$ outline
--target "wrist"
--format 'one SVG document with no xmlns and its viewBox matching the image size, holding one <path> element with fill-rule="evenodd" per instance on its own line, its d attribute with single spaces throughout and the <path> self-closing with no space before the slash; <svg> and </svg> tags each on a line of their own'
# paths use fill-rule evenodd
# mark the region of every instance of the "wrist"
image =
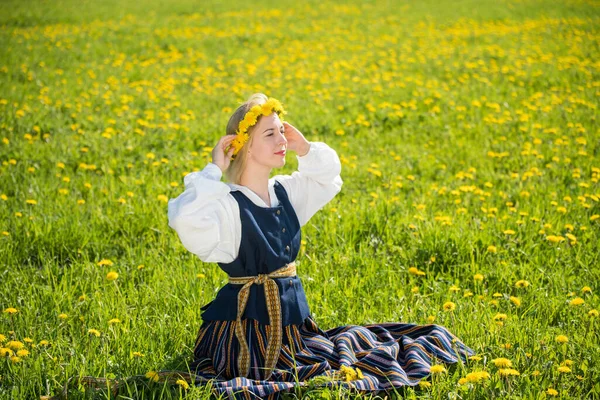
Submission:
<svg viewBox="0 0 600 400">
<path fill-rule="evenodd" d="M 310 142 L 306 141 L 303 146 L 299 149 L 298 148 L 297 155 L 301 157 L 307 155 L 310 150 Z"/>
</svg>

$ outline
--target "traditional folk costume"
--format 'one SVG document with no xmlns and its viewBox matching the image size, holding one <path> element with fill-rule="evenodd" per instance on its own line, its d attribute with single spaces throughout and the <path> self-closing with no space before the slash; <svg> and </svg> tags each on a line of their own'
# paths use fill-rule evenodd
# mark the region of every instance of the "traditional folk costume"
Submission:
<svg viewBox="0 0 600 400">
<path fill-rule="evenodd" d="M 222 173 L 219 167 L 211 163 L 202 170 L 188 174 L 184 177 L 185 191 L 178 197 L 169 201 L 169 224 L 178 234 L 185 248 L 206 262 L 216 262 L 229 275 L 229 282 L 220 289 L 214 300 L 202 308 L 202 323 L 196 340 L 191 371 L 203 377 L 212 379 L 214 394 L 225 394 L 231 398 L 276 398 L 281 393 L 307 384 L 308 379 L 341 370 L 358 372 L 352 381 L 347 379 L 325 384 L 330 386 L 336 384 L 366 392 L 376 392 L 406 385 L 415 385 L 429 374 L 432 362 L 455 363 L 460 358 L 464 359 L 473 352 L 442 326 L 395 323 L 385 323 L 362 326 L 350 325 L 323 330 L 312 319 L 301 280 L 296 273 L 295 261 L 301 245 L 301 227 L 339 192 L 342 185 L 340 161 L 335 151 L 323 142 L 311 142 L 309 153 L 298 157 L 298 170 L 290 175 L 279 175 L 270 179 L 268 186 L 271 204 L 267 204 L 247 187 L 220 181 Z"/>
</svg>

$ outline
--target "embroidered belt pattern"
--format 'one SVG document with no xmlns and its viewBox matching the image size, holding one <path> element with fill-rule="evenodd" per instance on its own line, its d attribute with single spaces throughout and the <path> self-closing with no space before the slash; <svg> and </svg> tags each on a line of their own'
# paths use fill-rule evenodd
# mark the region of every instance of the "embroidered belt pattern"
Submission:
<svg viewBox="0 0 600 400">
<path fill-rule="evenodd" d="M 229 277 L 229 284 L 239 284 L 244 285 L 240 290 L 238 294 L 237 317 L 235 330 L 240 346 L 240 356 L 238 360 L 238 369 L 242 377 L 247 377 L 250 369 L 250 354 L 241 319 L 246 306 L 250 291 L 250 287 L 254 284 L 263 285 L 264 289 L 267 309 L 270 322 L 269 325 L 268 343 L 265 358 L 265 365 L 267 372 L 264 380 L 269 379 L 278 360 L 282 343 L 282 323 L 280 293 L 277 285 L 274 279 L 278 278 L 291 277 L 296 276 L 296 263 L 292 262 L 279 269 L 268 274 L 260 274 L 256 276 L 238 277 Z"/>
</svg>

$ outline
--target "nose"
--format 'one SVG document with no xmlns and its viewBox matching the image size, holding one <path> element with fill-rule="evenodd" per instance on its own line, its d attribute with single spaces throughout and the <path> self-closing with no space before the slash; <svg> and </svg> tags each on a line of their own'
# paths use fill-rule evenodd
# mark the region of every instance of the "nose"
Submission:
<svg viewBox="0 0 600 400">
<path fill-rule="evenodd" d="M 280 134 L 280 138 L 279 145 L 284 144 L 288 145 L 287 144 L 287 139 L 284 134 Z"/>
</svg>

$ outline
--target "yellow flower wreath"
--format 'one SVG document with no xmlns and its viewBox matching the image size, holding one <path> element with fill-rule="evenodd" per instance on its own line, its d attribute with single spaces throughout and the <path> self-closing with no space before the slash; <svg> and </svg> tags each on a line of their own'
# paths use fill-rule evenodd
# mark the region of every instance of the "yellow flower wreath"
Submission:
<svg viewBox="0 0 600 400">
<path fill-rule="evenodd" d="M 248 129 L 256 124 L 260 116 L 264 115 L 266 116 L 276 112 L 281 120 L 283 121 L 283 116 L 286 112 L 280 102 L 273 98 L 269 98 L 266 103 L 259 105 L 255 105 L 247 112 L 242 120 L 239 124 L 236 136 L 232 141 L 230 145 L 234 149 L 233 156 L 237 155 L 247 141 L 249 140 Z"/>
</svg>

